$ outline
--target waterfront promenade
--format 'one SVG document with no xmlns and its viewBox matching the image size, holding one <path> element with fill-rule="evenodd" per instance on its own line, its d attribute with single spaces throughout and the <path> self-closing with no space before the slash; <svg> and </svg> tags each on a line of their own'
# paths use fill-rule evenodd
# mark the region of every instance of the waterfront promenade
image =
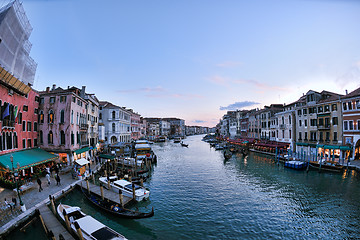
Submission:
<svg viewBox="0 0 360 240">
<path fill-rule="evenodd" d="M 0 187 L 0 200 L 3 205 L 5 198 L 9 203 L 14 196 L 17 200 L 17 205 L 14 210 L 9 209 L 1 210 L 1 216 L 0 222 L 1 226 L 0 231 L 0 239 L 3 234 L 13 229 L 26 219 L 33 214 L 35 210 L 40 208 L 45 205 L 49 202 L 49 195 L 56 197 L 62 194 L 63 190 L 65 193 L 71 186 L 75 186 L 76 183 L 82 180 L 74 179 L 72 178 L 71 171 L 67 171 L 62 174 L 59 174 L 61 181 L 60 180 L 61 185 L 56 186 L 56 181 L 54 177 L 51 178 L 51 183 L 52 184 L 48 185 L 46 177 L 41 178 L 43 191 L 39 192 L 39 187 L 35 180 L 33 180 L 34 184 L 33 188 L 21 194 L 22 201 L 25 205 L 27 210 L 23 213 L 20 209 L 19 203 L 19 199 L 16 192 L 12 190 L 6 189 Z M 96 171 L 99 165 L 92 164 L 91 167 L 92 171 Z"/>
</svg>

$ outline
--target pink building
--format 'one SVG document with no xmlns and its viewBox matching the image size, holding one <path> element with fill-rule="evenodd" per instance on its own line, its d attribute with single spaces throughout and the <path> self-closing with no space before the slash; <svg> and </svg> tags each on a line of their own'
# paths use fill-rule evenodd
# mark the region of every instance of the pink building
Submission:
<svg viewBox="0 0 360 240">
<path fill-rule="evenodd" d="M 58 88 L 54 85 L 52 89 L 48 88 L 44 91 L 40 92 L 39 129 L 39 143 L 43 149 L 58 153 L 61 162 L 71 164 L 73 160 L 83 157 L 88 157 L 89 143 L 87 137 L 88 126 L 87 122 L 86 105 L 87 104 L 86 100 L 80 97 L 80 90 L 74 87 L 66 89 Z"/>
<path fill-rule="evenodd" d="M 39 94 L 30 87 L 17 79 L 1 67 L 0 68 L 0 104 L 1 108 L 0 121 L 0 155 L 28 148 L 38 147 L 38 139 L 37 135 L 38 127 L 38 118 Z"/>
<path fill-rule="evenodd" d="M 135 113 L 132 109 L 128 109 L 126 110 L 130 113 L 131 123 L 131 139 L 133 140 L 137 140 L 139 139 L 141 134 L 140 125 L 140 119 L 141 115 L 137 113 Z"/>
</svg>

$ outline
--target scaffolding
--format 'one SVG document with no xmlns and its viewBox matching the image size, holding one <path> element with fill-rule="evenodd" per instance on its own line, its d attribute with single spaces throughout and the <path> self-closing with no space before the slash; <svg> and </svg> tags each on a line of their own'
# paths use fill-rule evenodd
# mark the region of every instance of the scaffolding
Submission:
<svg viewBox="0 0 360 240">
<path fill-rule="evenodd" d="M 33 85 L 37 64 L 29 55 L 31 50 L 32 45 L 28 40 L 32 31 L 32 27 L 29 22 L 22 5 L 18 0 L 15 0 L 0 9 L 0 65 L 5 69 L 11 73 L 18 79 L 24 83 L 29 85 Z"/>
</svg>

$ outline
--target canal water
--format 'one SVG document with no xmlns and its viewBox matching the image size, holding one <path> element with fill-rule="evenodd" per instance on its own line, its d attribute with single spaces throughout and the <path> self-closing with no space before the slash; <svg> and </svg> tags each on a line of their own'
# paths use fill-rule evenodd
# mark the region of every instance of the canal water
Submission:
<svg viewBox="0 0 360 240">
<path fill-rule="evenodd" d="M 61 201 L 67 204 L 80 206 L 86 212 L 127 237 L 129 239 L 291 239 L 344 239 L 360 237 L 360 175 L 354 171 L 349 171 L 341 174 L 312 171 L 300 171 L 284 168 L 282 163 L 278 164 L 272 158 L 265 155 L 252 153 L 245 158 L 241 155 L 235 155 L 225 162 L 222 151 L 216 151 L 205 142 L 201 141 L 202 136 L 191 136 L 183 141 L 190 146 L 186 148 L 172 142 L 154 144 L 153 149 L 158 157 L 158 161 L 147 184 L 151 191 L 150 200 L 139 204 L 138 209 L 144 211 L 150 211 L 153 206 L 155 210 L 155 216 L 148 219 L 131 220 L 119 219 L 111 215 L 106 214 L 93 207 L 76 190 Z"/>
</svg>

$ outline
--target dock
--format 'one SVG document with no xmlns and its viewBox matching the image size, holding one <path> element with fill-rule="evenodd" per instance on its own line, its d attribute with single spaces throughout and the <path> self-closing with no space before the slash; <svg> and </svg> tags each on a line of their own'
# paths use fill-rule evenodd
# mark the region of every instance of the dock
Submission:
<svg viewBox="0 0 360 240">
<path fill-rule="evenodd" d="M 40 213 L 48 230 L 53 232 L 54 235 L 56 239 L 59 239 L 60 234 L 67 240 L 71 240 L 75 239 L 65 228 L 59 221 L 54 214 L 47 205 L 42 205 L 40 209 Z"/>
<path fill-rule="evenodd" d="M 121 203 L 120 202 L 119 194 L 105 188 L 103 188 L 103 192 L 105 200 L 106 199 L 108 199 L 117 203 Z M 89 181 L 89 186 L 90 192 L 94 193 L 100 196 L 101 196 L 101 193 L 100 186 L 94 184 Z M 123 195 L 123 201 L 124 205 L 128 204 L 132 199 L 133 198 L 128 197 Z M 87 185 L 85 181 L 83 182 L 78 182 L 75 184 L 81 187 L 81 186 L 86 189 L 87 187 Z"/>
</svg>

